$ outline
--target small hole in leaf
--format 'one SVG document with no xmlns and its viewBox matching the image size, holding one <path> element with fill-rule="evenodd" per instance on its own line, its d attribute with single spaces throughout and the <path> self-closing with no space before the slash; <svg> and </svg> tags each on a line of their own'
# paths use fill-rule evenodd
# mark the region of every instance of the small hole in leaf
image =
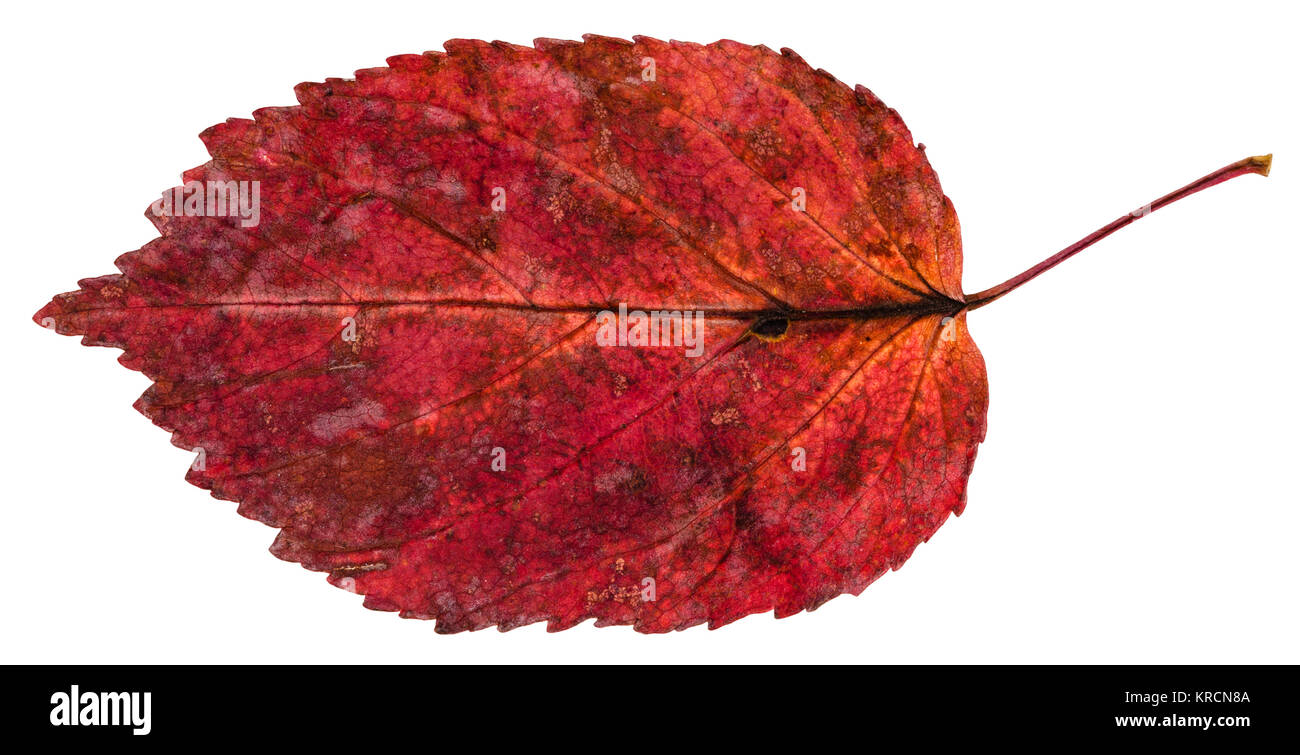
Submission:
<svg viewBox="0 0 1300 755">
<path fill-rule="evenodd" d="M 789 319 L 781 317 L 762 319 L 753 326 L 750 331 L 761 339 L 767 341 L 775 341 L 779 340 L 785 336 L 789 327 Z"/>
</svg>

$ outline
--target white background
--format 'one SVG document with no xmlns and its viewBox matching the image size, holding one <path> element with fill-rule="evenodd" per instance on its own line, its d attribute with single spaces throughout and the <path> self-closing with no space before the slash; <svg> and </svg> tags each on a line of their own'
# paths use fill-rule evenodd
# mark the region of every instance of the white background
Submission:
<svg viewBox="0 0 1300 755">
<path fill-rule="evenodd" d="M 1281 3 L 1012 5 L 788 2 L 411 3 L 166 3 L 9 6 L 0 50 L 6 74 L 3 128 L 4 275 L 3 585 L 0 659 L 10 662 L 744 662 L 1299 662 L 1296 302 L 1300 158 L 1295 7 Z M 113 272 L 112 259 L 156 236 L 142 212 L 185 169 L 207 160 L 197 132 L 260 106 L 293 104 L 292 85 L 382 64 L 387 55 L 436 49 L 453 36 L 527 43 L 537 36 L 575 38 L 586 33 L 786 45 L 849 84 L 865 84 L 903 115 L 957 206 L 964 232 L 967 292 L 997 283 L 1124 212 L 1231 161 L 1276 152 L 1272 178 L 1240 177 L 1147 218 L 969 319 L 991 375 L 990 430 L 971 479 L 967 511 L 866 592 L 784 620 L 755 615 L 719 630 L 646 637 L 622 628 L 434 634 L 432 624 L 361 609 L 361 599 L 265 552 L 274 532 L 182 481 L 191 457 L 130 406 L 148 380 L 115 364 L 117 350 L 84 348 L 31 323 L 31 313 L 81 278 Z"/>
</svg>

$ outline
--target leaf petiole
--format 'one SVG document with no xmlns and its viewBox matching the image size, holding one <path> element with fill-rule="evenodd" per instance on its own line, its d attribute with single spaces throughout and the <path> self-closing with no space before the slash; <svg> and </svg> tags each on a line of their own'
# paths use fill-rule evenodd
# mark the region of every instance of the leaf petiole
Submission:
<svg viewBox="0 0 1300 755">
<path fill-rule="evenodd" d="M 1242 175 L 1254 173 L 1267 176 L 1271 167 L 1272 155 L 1249 157 L 1228 165 L 1117 219 L 1018 275 L 1000 284 L 974 294 L 967 298 L 967 308 L 971 310 L 981 307 L 1001 297 L 1127 225 L 1165 206 L 1214 185 Z"/>
</svg>

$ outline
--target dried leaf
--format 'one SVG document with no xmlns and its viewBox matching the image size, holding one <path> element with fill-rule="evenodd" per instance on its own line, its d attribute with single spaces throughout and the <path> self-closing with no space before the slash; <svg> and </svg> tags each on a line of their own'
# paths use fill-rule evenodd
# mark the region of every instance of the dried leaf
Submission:
<svg viewBox="0 0 1300 755">
<path fill-rule="evenodd" d="M 155 381 L 136 406 L 184 447 L 199 450 L 189 480 L 281 531 L 271 550 L 365 596 L 365 606 L 435 620 L 440 633 L 544 621 L 561 630 L 589 618 L 651 632 L 723 624 L 762 610 L 786 616 L 860 590 L 904 560 L 965 502 L 966 481 L 986 425 L 987 388 L 983 361 L 967 331 L 965 313 L 1010 289 L 963 295 L 959 228 L 952 205 L 900 118 L 863 87 L 852 90 L 793 54 L 724 41 L 709 45 L 588 37 L 585 43 L 540 40 L 534 48 L 454 39 L 443 52 L 395 57 L 386 67 L 296 88 L 300 106 L 264 109 L 203 133 L 212 158 L 150 209 L 162 237 L 117 260 L 121 273 L 84 281 L 35 317 L 90 344 L 123 348 L 122 363 Z M 646 327 L 659 345 L 638 345 Z"/>
</svg>

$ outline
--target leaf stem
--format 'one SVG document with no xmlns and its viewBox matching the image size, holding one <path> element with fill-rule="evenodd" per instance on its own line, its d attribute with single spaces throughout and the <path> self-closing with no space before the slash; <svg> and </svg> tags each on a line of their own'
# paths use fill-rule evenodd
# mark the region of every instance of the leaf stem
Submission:
<svg viewBox="0 0 1300 755">
<path fill-rule="evenodd" d="M 1271 167 L 1272 155 L 1249 157 L 1219 169 L 1185 186 L 1117 219 L 1018 275 L 1000 284 L 974 294 L 967 299 L 967 308 L 972 310 L 983 306 L 1001 297 L 1127 225 L 1169 204 L 1214 185 L 1242 175 L 1253 173 L 1267 176 Z"/>
</svg>

